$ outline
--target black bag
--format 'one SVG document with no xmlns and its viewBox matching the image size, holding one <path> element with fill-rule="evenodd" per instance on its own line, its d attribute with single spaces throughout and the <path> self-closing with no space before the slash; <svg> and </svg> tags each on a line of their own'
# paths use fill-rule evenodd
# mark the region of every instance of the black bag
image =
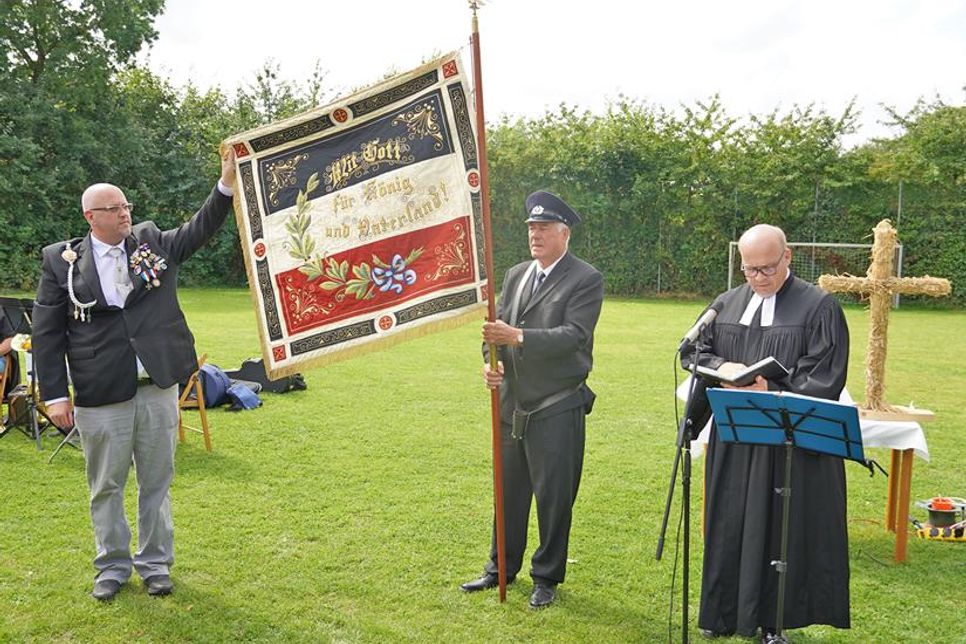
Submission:
<svg viewBox="0 0 966 644">
<path fill-rule="evenodd" d="M 295 390 L 306 390 L 307 386 L 302 375 L 298 373 L 275 380 L 269 380 L 262 360 L 249 359 L 244 361 L 239 369 L 226 372 L 228 377 L 234 380 L 245 380 L 260 383 L 263 392 L 278 393 L 284 393 Z"/>
</svg>

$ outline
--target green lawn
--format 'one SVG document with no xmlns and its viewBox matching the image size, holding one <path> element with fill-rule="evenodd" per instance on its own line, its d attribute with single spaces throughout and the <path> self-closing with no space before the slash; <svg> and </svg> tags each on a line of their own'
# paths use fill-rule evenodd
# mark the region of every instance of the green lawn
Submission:
<svg viewBox="0 0 966 644">
<path fill-rule="evenodd" d="M 211 412 L 214 453 L 208 454 L 195 434 L 179 450 L 173 490 L 177 555 L 174 596 L 154 600 L 134 578 L 112 604 L 101 604 L 90 598 L 92 545 L 82 453 L 67 449 L 49 466 L 46 461 L 56 442 L 48 438 L 41 453 L 18 431 L 0 440 L 0 641 L 72 642 L 371 641 L 666 641 L 674 535 L 670 533 L 664 561 L 655 562 L 654 553 L 674 453 L 673 354 L 679 338 L 702 308 L 698 302 L 607 300 L 598 330 L 592 386 L 600 396 L 589 422 L 584 477 L 575 512 L 568 577 L 555 607 L 536 613 L 526 607 L 531 584 L 525 577 L 509 588 L 507 604 L 499 604 L 496 592 L 462 594 L 456 586 L 480 572 L 488 546 L 492 510 L 489 399 L 481 384 L 478 325 L 471 325 L 305 374 L 308 391 L 264 396 L 264 408 L 241 413 Z M 962 641 L 966 544 L 910 540 L 908 563 L 892 563 L 893 539 L 883 528 L 886 480 L 850 463 L 849 480 L 853 629 L 846 631 L 817 627 L 791 632 L 794 642 Z M 889 400 L 934 409 L 938 419 L 926 427 L 932 461 L 915 460 L 913 500 L 940 494 L 966 496 L 963 479 L 966 372 L 961 364 L 966 312 L 902 310 L 892 314 L 887 391 Z M 184 290 L 181 296 L 200 350 L 225 369 L 259 353 L 249 293 L 235 290 Z M 857 307 L 847 312 L 854 339 L 849 389 L 861 399 L 867 314 Z M 695 637 L 702 551 L 695 509 L 692 551 L 691 631 Z M 678 640 L 680 601 L 674 597 L 674 639 Z M 888 467 L 887 451 L 872 454 Z M 128 509 L 135 505 L 133 475 Z"/>
</svg>

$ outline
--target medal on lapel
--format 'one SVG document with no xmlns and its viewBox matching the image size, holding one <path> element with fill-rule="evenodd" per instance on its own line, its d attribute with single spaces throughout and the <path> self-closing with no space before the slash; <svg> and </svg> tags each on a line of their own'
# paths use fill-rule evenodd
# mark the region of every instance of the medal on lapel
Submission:
<svg viewBox="0 0 966 644">
<path fill-rule="evenodd" d="M 168 268 L 165 259 L 154 252 L 147 243 L 142 243 L 138 247 L 131 255 L 130 260 L 130 266 L 135 275 L 141 278 L 147 290 L 160 286 L 160 275 Z"/>
<path fill-rule="evenodd" d="M 86 303 L 80 302 L 77 298 L 73 286 L 73 273 L 74 265 L 78 257 L 76 252 L 72 248 L 70 242 L 67 242 L 64 250 L 61 254 L 62 259 L 68 263 L 67 278 L 68 295 L 74 306 L 73 315 L 75 320 L 90 322 L 91 318 L 91 314 L 90 310 L 96 303 L 96 299 Z"/>
</svg>

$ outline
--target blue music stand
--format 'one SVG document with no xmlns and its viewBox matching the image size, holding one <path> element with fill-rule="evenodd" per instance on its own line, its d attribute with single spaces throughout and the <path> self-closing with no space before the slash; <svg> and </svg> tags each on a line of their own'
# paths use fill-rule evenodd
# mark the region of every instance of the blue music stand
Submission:
<svg viewBox="0 0 966 644">
<path fill-rule="evenodd" d="M 765 392 L 736 389 L 708 388 L 707 393 L 714 416 L 719 439 L 725 442 L 779 446 L 785 445 L 784 487 L 776 490 L 783 498 L 781 546 L 780 560 L 771 562 L 779 573 L 779 581 L 776 623 L 776 635 L 768 637 L 768 642 L 788 642 L 783 631 L 783 622 L 788 530 L 790 507 L 792 454 L 795 447 L 859 462 L 871 470 L 870 462 L 865 460 L 857 407 L 788 392 Z"/>
</svg>

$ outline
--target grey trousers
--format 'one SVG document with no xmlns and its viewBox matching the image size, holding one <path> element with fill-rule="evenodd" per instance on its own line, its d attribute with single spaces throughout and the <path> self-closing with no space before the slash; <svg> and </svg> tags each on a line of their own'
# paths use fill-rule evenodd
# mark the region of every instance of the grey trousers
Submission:
<svg viewBox="0 0 966 644">
<path fill-rule="evenodd" d="M 168 574 L 174 560 L 173 541 L 173 526 L 169 489 L 174 475 L 174 457 L 178 425 L 177 386 L 161 389 L 153 385 L 138 386 L 135 398 L 124 402 L 94 407 L 76 407 L 75 423 L 80 435 L 85 456 L 87 477 L 90 491 L 90 512 L 94 530 L 96 554 L 94 561 L 97 579 L 113 579 L 123 583 L 130 577 L 133 567 L 143 579 L 160 574 Z M 138 488 L 138 549 L 133 558 L 130 552 L 131 533 L 124 509 L 124 491 L 133 458 Z"/>
</svg>

